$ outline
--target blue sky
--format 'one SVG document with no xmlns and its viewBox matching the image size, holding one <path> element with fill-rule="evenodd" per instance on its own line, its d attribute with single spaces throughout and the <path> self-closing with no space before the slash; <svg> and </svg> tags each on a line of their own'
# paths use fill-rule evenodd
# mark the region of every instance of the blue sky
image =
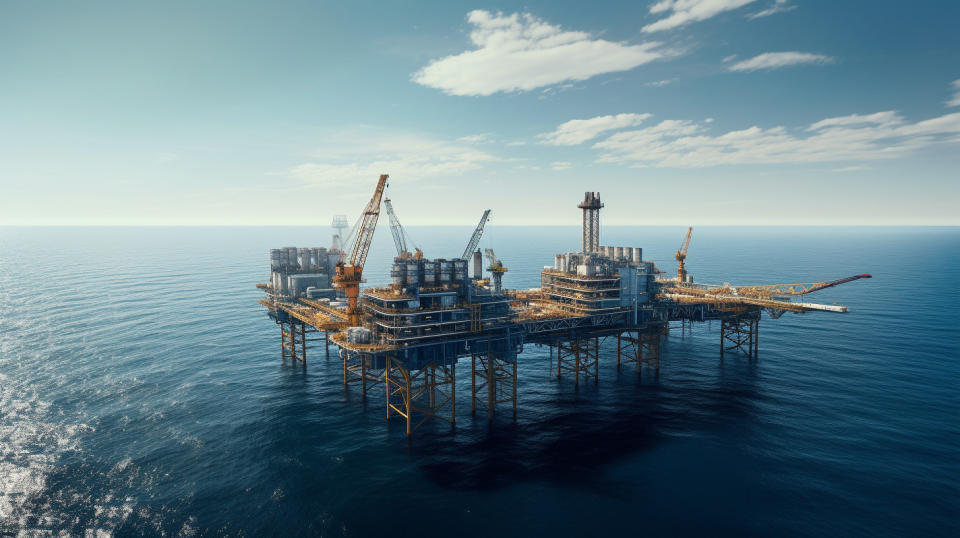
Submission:
<svg viewBox="0 0 960 538">
<path fill-rule="evenodd" d="M 498 224 L 577 224 L 576 203 L 587 189 L 602 192 L 606 224 L 960 224 L 960 2 L 760 0 L 675 0 L 628 2 L 529 2 L 522 4 L 471 2 L 43 2 L 6 0 L 0 4 L 0 224 L 327 224 L 333 213 L 358 214 L 380 173 L 391 173 L 390 195 L 404 224 L 473 224 L 484 207 L 492 207 Z"/>
</svg>

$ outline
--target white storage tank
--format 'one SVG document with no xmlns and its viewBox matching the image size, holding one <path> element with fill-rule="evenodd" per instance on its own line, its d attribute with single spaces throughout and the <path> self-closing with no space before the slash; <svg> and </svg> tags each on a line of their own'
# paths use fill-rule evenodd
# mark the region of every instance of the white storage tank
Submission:
<svg viewBox="0 0 960 538">
<path fill-rule="evenodd" d="M 282 264 L 285 258 L 285 253 L 280 249 L 270 249 L 270 261 L 271 269 L 277 270 Z"/>
<path fill-rule="evenodd" d="M 431 261 L 425 261 L 423 264 L 423 272 L 422 279 L 424 287 L 432 287 L 436 285 L 437 275 L 436 263 Z"/>
<path fill-rule="evenodd" d="M 298 248 L 298 260 L 301 270 L 308 270 L 312 268 L 312 263 L 311 259 L 312 255 L 312 249 L 308 248 Z"/>
<path fill-rule="evenodd" d="M 640 263 L 642 260 L 642 249 L 638 247 L 632 248 L 631 261 L 635 263 Z"/>
</svg>

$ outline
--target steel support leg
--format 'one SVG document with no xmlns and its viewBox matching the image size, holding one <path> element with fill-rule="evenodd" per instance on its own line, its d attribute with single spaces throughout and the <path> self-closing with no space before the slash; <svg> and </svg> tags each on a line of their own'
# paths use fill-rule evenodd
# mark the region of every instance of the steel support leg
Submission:
<svg viewBox="0 0 960 538">
<path fill-rule="evenodd" d="M 758 350 L 758 343 L 759 321 L 759 317 L 733 317 L 721 320 L 721 357 L 724 356 L 725 351 L 737 351 L 751 359 L 756 358 Z"/>
<path fill-rule="evenodd" d="M 496 411 L 496 404 L 510 402 L 515 416 L 517 407 L 517 364 L 515 360 L 510 361 L 504 360 L 495 355 L 477 354 L 472 357 L 472 412 L 476 413 L 477 403 L 486 404 L 488 419 L 492 419 Z"/>
<path fill-rule="evenodd" d="M 387 419 L 396 413 L 406 420 L 406 435 L 410 436 L 418 428 L 431 418 L 437 418 L 455 425 L 455 364 L 445 365 L 433 363 L 420 370 L 412 372 L 397 361 L 388 357 L 386 363 L 385 382 L 387 391 Z"/>
<path fill-rule="evenodd" d="M 594 337 L 589 339 L 573 340 L 558 343 L 558 363 L 557 374 L 560 378 L 564 373 L 573 374 L 575 385 L 579 384 L 581 373 L 585 379 L 592 377 L 598 383 L 599 349 L 599 339 Z"/>
</svg>

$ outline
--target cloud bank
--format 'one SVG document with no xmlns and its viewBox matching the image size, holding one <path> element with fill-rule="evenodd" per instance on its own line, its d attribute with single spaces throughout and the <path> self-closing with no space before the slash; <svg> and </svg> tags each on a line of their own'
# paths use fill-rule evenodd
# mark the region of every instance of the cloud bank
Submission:
<svg viewBox="0 0 960 538">
<path fill-rule="evenodd" d="M 831 57 L 811 53 L 797 52 L 774 52 L 770 53 L 766 53 L 732 64 L 728 69 L 732 71 L 746 72 L 767 69 L 775 69 L 794 65 L 807 64 L 821 64 L 830 63 L 834 61 Z"/>
<path fill-rule="evenodd" d="M 775 0 L 775 3 L 768 8 L 752 14 L 748 16 L 749 19 L 753 19 L 765 17 L 778 13 L 790 11 L 797 7 L 789 4 L 790 0 Z"/>
<path fill-rule="evenodd" d="M 705 20 L 727 11 L 733 10 L 752 3 L 757 0 L 661 0 L 650 7 L 650 14 L 669 14 L 664 18 L 644 26 L 642 30 L 649 33 L 681 27 L 691 23 Z"/>
<path fill-rule="evenodd" d="M 526 91 L 563 82 L 584 80 L 602 74 L 628 70 L 675 53 L 664 48 L 657 42 L 630 45 L 592 38 L 587 32 L 567 31 L 527 13 L 507 15 L 477 9 L 467 14 L 467 21 L 473 28 L 469 37 L 476 49 L 434 60 L 411 76 L 415 83 L 441 90 L 450 95 L 467 96 L 485 96 L 500 92 L 513 92 Z"/>
<path fill-rule="evenodd" d="M 946 104 L 949 106 L 960 106 L 960 79 L 953 81 L 952 85 L 955 91 L 953 96 Z"/>
<path fill-rule="evenodd" d="M 635 114 L 625 113 L 623 114 L 601 116 L 583 120 L 571 120 L 559 125 L 554 132 L 537 135 L 543 145 L 566 146 L 577 145 L 595 138 L 606 131 L 634 126 L 639 124 L 652 115 L 648 114 Z"/>
<path fill-rule="evenodd" d="M 717 135 L 710 134 L 711 121 L 665 120 L 645 128 L 621 130 L 593 144 L 592 148 L 601 151 L 597 162 L 618 163 L 638 167 L 666 167 L 689 168 L 723 165 L 788 164 L 831 162 L 858 162 L 902 157 L 919 149 L 939 144 L 960 144 L 960 113 L 952 113 L 916 122 L 908 121 L 896 111 L 883 111 L 870 114 L 854 114 L 828 118 L 814 122 L 800 132 L 793 132 L 781 126 L 766 128 L 754 126 Z M 649 118 L 650 114 L 620 114 L 566 122 L 553 131 L 539 136 L 548 143 L 555 145 L 572 145 L 594 139 L 602 132 L 625 128 L 621 125 L 640 122 Z M 960 107 L 960 79 L 952 84 L 958 92 L 948 104 Z"/>
</svg>

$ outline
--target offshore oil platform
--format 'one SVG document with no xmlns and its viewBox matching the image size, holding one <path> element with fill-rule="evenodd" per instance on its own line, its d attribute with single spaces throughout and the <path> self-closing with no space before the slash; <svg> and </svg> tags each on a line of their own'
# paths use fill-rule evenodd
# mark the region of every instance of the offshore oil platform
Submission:
<svg viewBox="0 0 960 538">
<path fill-rule="evenodd" d="M 426 259 L 420 249 L 408 250 L 409 239 L 385 193 L 388 175 L 381 175 L 369 202 L 348 236 L 342 235 L 348 226 L 345 216 L 335 216 L 332 248 L 287 248 L 270 250 L 271 276 L 269 283 L 256 285 L 267 293 L 261 303 L 281 329 L 281 357 L 306 365 L 307 346 L 321 342 L 329 359 L 331 345 L 339 351 L 344 385 L 357 384 L 364 395 L 374 386 L 384 386 L 387 418 L 403 418 L 408 436 L 431 417 L 456 423 L 456 366 L 461 359 L 470 359 L 471 413 L 483 408 L 491 418 L 499 405 L 517 409 L 517 360 L 527 343 L 549 346 L 557 377 L 569 376 L 575 384 L 597 379 L 602 340 L 616 339 L 616 365 L 659 371 L 661 344 L 672 320 L 688 323 L 716 320 L 720 325 L 720 356 L 733 351 L 754 359 L 758 352 L 759 322 L 764 311 L 774 320 L 786 312 L 847 312 L 847 307 L 797 301 L 793 298 L 872 275 L 864 274 L 829 282 L 750 286 L 696 284 L 684 266 L 693 228 L 689 229 L 675 256 L 679 269 L 673 277 L 642 258 L 642 248 L 600 246 L 600 193 L 588 192 L 577 207 L 582 210 L 582 243 L 580 251 L 556 254 L 553 265 L 543 268 L 540 288 L 512 291 L 501 286 L 506 267 L 490 248 L 482 256 L 477 247 L 491 210 L 485 211 L 459 259 Z M 396 249 L 389 286 L 361 288 L 364 266 L 382 206 L 386 208 Z"/>
</svg>

